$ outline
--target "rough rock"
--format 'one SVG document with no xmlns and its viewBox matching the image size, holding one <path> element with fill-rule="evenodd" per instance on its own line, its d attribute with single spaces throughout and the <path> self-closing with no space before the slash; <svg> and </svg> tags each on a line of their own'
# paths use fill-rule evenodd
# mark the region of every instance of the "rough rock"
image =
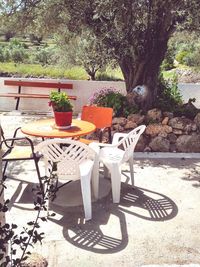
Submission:
<svg viewBox="0 0 200 267">
<path fill-rule="evenodd" d="M 197 130 L 196 129 L 196 124 L 191 120 L 187 118 L 180 117 L 177 117 L 170 119 L 168 125 L 172 127 L 173 128 L 185 131 L 185 132 L 189 132 Z"/>
<path fill-rule="evenodd" d="M 145 116 L 144 115 L 136 114 L 132 114 L 130 115 L 126 118 L 130 121 L 133 121 L 134 122 L 138 125 L 143 123 L 145 118 Z"/>
<path fill-rule="evenodd" d="M 167 112 L 163 112 L 163 116 L 165 117 L 169 117 L 169 119 L 172 119 L 174 116 L 172 112 L 171 112 L 165 111 Z"/>
<path fill-rule="evenodd" d="M 162 121 L 161 124 L 163 125 L 167 125 L 169 120 L 169 117 L 165 117 Z"/>
<path fill-rule="evenodd" d="M 158 136 L 153 139 L 152 140 L 149 145 L 149 147 L 153 150 L 151 151 L 160 152 L 169 152 L 170 148 L 170 143 L 168 139 L 167 141 L 167 139 L 160 136 Z"/>
<path fill-rule="evenodd" d="M 120 132 L 124 131 L 124 127 L 119 124 L 116 124 L 112 126 L 114 131 L 116 132 Z"/>
<path fill-rule="evenodd" d="M 123 117 L 116 117 L 114 118 L 113 119 L 112 124 L 121 124 L 119 125 L 123 126 L 127 123 L 127 119 Z"/>
<path fill-rule="evenodd" d="M 148 140 L 144 135 L 141 135 L 139 139 L 137 145 L 136 143 L 135 151 L 140 152 L 144 151 L 145 147 L 147 146 Z"/>
<path fill-rule="evenodd" d="M 194 121 L 196 124 L 199 131 L 200 129 L 200 113 L 199 113 L 195 116 Z"/>
<path fill-rule="evenodd" d="M 179 137 L 178 138 L 176 144 L 177 151 L 180 152 L 185 152 L 189 153 L 194 152 L 200 152 L 200 135 L 183 135 Z"/>
<path fill-rule="evenodd" d="M 176 134 L 172 133 L 169 133 L 168 136 L 168 141 L 169 139 L 170 143 L 174 144 L 175 142 L 176 144 L 177 138 Z"/>
<path fill-rule="evenodd" d="M 149 124 L 146 128 L 145 134 L 146 132 L 146 134 L 151 136 L 153 137 L 161 133 L 171 133 L 172 131 L 172 127 L 168 126 L 169 125 L 155 124 Z"/>
<path fill-rule="evenodd" d="M 148 145 L 146 148 L 145 146 L 144 152 L 151 152 L 152 150 Z"/>
<path fill-rule="evenodd" d="M 182 135 L 183 133 L 183 131 L 178 129 L 173 129 L 173 133 L 176 135 Z"/>
<path fill-rule="evenodd" d="M 156 121 L 160 122 L 162 117 L 162 113 L 161 110 L 160 110 L 156 108 L 152 109 L 147 112 L 147 119 L 150 120 Z"/>
<path fill-rule="evenodd" d="M 32 253 L 26 260 L 22 262 L 21 266 L 24 267 L 47 267 L 48 265 L 48 263 L 46 259 L 41 255 L 37 253 Z"/>
<path fill-rule="evenodd" d="M 126 125 L 124 127 L 125 130 L 133 129 L 137 127 L 137 124 L 135 122 L 131 121 L 127 121 Z"/>
</svg>

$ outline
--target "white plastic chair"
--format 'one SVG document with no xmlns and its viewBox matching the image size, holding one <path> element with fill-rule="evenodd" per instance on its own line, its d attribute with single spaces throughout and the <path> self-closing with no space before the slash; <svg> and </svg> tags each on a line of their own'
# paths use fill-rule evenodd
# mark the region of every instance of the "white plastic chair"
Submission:
<svg viewBox="0 0 200 267">
<path fill-rule="evenodd" d="M 85 215 L 85 220 L 89 220 L 92 218 L 91 197 L 91 180 L 93 168 L 95 164 L 96 155 L 95 151 L 86 145 L 78 141 L 70 139 L 53 139 L 49 140 L 45 140 L 36 146 L 36 151 L 40 152 L 44 156 L 45 166 L 45 172 L 48 177 L 49 175 L 49 163 L 56 165 L 57 169 L 53 173 L 57 175 L 59 181 L 60 180 L 66 182 L 66 180 L 76 180 L 80 179 L 82 196 Z"/>
<path fill-rule="evenodd" d="M 112 144 L 97 144 L 95 143 L 91 144 L 94 149 L 100 147 L 99 156 L 99 162 L 104 164 L 104 165 L 108 170 L 111 174 L 111 180 L 112 192 L 113 202 L 118 204 L 120 200 L 121 180 L 121 165 L 125 162 L 129 162 L 132 185 L 134 187 L 134 180 L 133 157 L 133 153 L 140 136 L 144 131 L 146 127 L 145 125 L 141 125 L 134 129 L 128 133 L 114 133 L 113 140 Z M 95 197 L 98 198 L 99 180 L 95 178 L 95 186 L 94 184 L 95 190 L 94 188 Z"/>
</svg>

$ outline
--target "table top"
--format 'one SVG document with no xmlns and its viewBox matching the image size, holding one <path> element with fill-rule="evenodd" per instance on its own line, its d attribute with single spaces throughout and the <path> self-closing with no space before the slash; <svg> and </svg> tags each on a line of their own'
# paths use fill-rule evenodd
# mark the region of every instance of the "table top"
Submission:
<svg viewBox="0 0 200 267">
<path fill-rule="evenodd" d="M 55 126 L 55 122 L 54 118 L 50 119 L 43 119 L 35 121 L 28 123 L 23 126 L 22 125 L 21 131 L 25 134 L 32 136 L 40 137 L 53 138 L 59 138 L 76 137 L 84 135 L 91 133 L 95 131 L 96 127 L 95 125 L 89 122 L 81 120 L 76 119 L 72 120 L 72 122 L 71 126 L 67 129 L 56 129 Z"/>
</svg>

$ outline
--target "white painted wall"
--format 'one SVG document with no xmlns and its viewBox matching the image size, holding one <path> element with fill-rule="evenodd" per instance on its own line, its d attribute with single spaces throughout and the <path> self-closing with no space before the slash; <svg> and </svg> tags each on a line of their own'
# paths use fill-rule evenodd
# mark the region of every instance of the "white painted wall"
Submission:
<svg viewBox="0 0 200 267">
<path fill-rule="evenodd" d="M 195 103 L 192 103 L 198 108 L 200 108 L 200 84 L 198 83 L 185 83 L 183 84 L 183 83 L 178 85 L 179 88 L 184 101 L 184 102 L 188 102 L 189 98 L 194 98 L 196 99 Z"/>
<path fill-rule="evenodd" d="M 79 113 L 83 105 L 87 104 L 89 98 L 95 91 L 104 87 L 114 87 L 123 93 L 125 93 L 125 83 L 121 81 L 117 82 L 107 81 L 94 81 L 72 80 L 67 80 L 61 79 L 60 82 L 68 82 L 73 84 L 74 90 L 66 90 L 67 94 L 72 95 L 76 95 L 78 100 L 72 102 L 74 106 L 74 113 Z M 51 112 L 52 108 L 48 106 L 48 99 L 23 99 L 23 97 L 20 101 L 19 110 L 22 111 L 48 112 Z M 181 93 L 183 97 L 184 102 L 187 102 L 189 98 L 196 98 L 195 106 L 200 108 L 200 84 L 179 84 L 179 88 Z M 11 111 L 15 109 L 16 100 L 13 98 L 6 98 L 0 97 L 0 111 Z M 13 92 L 17 92 L 17 88 L 9 86 L 4 86 L 4 79 L 11 79 L 9 78 L 0 78 L 0 93 Z M 24 88 L 26 93 L 50 93 L 51 89 L 42 88 L 38 89 L 34 88 Z M 56 81 L 53 79 L 20 79 L 23 80 L 30 80 L 35 81 L 42 80 L 46 82 L 48 81 L 51 82 Z"/>
<path fill-rule="evenodd" d="M 73 95 L 77 96 L 77 100 L 73 101 L 72 102 L 74 106 L 74 112 L 79 114 L 82 106 L 87 104 L 89 98 L 95 91 L 104 87 L 114 87 L 123 93 L 125 93 L 125 82 L 93 81 L 71 80 L 65 80 L 63 79 L 59 82 L 65 82 L 73 84 L 73 90 L 66 90 L 68 95 Z M 26 99 L 20 98 L 19 111 L 27 111 L 46 112 L 50 112 L 52 108 L 48 106 L 48 99 Z M 13 98 L 8 98 L 0 97 L 0 111 L 11 111 L 15 109 L 16 100 Z M 18 88 L 10 86 L 4 86 L 4 79 L 11 79 L 9 78 L 0 78 L 0 93 L 13 92 L 13 93 L 17 92 Z M 40 88 L 41 89 L 33 88 L 25 88 L 24 86 L 24 91 L 28 93 L 41 93 L 48 94 L 52 89 Z M 22 80 L 27 80 L 36 81 L 40 80 L 52 82 L 56 80 L 50 79 L 20 79 Z"/>
</svg>

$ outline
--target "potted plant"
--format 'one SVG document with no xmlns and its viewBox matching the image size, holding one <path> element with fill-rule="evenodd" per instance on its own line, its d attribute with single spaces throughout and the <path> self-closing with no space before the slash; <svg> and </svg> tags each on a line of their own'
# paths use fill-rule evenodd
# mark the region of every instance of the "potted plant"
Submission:
<svg viewBox="0 0 200 267">
<path fill-rule="evenodd" d="M 67 126 L 71 125 L 72 119 L 73 106 L 72 105 L 66 93 L 63 92 L 51 91 L 50 96 L 50 100 L 49 105 L 52 106 L 54 112 L 55 122 L 56 126 L 60 127 L 63 126 Z"/>
</svg>

